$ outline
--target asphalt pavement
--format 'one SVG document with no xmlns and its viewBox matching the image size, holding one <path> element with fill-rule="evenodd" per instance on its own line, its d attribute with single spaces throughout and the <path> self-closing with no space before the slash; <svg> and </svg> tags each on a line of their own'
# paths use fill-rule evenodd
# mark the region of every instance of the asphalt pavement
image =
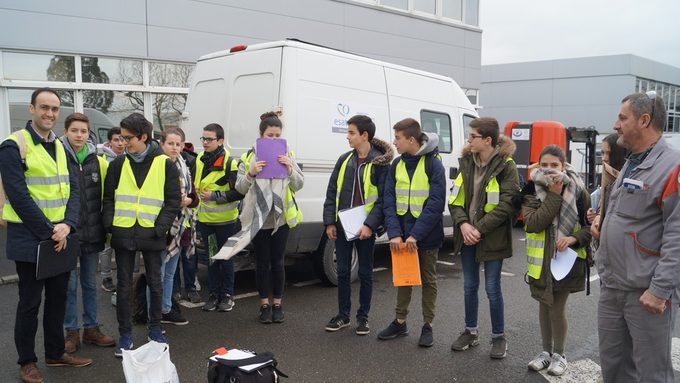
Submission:
<svg viewBox="0 0 680 383">
<path fill-rule="evenodd" d="M 258 300 L 252 271 L 239 272 L 236 279 L 237 297 L 235 309 L 230 313 L 204 312 L 197 308 L 182 310 L 190 323 L 185 326 L 165 325 L 171 356 L 182 382 L 206 382 L 207 359 L 215 348 L 224 347 L 273 352 L 279 362 L 279 368 L 290 376 L 282 382 L 552 382 L 599 382 L 596 315 L 599 290 L 597 276 L 592 277 L 590 297 L 583 292 L 571 295 L 567 304 L 569 327 L 566 356 L 570 364 L 569 375 L 557 380 L 528 370 L 525 364 L 541 351 L 538 318 L 538 303 L 530 297 L 528 286 L 523 281 L 525 267 L 523 233 L 517 229 L 514 242 L 515 256 L 504 263 L 502 284 L 505 302 L 505 327 L 509 345 L 507 357 L 501 360 L 490 360 L 490 324 L 488 304 L 482 282 L 479 311 L 480 345 L 463 352 L 452 352 L 449 346 L 463 328 L 463 281 L 458 258 L 453 258 L 450 241 L 441 249 L 438 267 L 438 301 L 434 329 L 435 345 L 429 349 L 417 346 L 422 322 L 419 287 L 414 290 L 408 321 L 410 336 L 388 341 L 379 341 L 376 334 L 393 320 L 397 292 L 392 286 L 389 255 L 384 247 L 377 249 L 373 301 L 370 317 L 371 334 L 367 336 L 354 335 L 356 323 L 352 317 L 352 326 L 334 333 L 324 331 L 325 324 L 337 311 L 336 288 L 325 286 L 315 279 L 310 262 L 304 262 L 287 269 L 287 284 L 284 296 L 285 323 L 264 325 L 257 321 Z M 113 356 L 113 349 L 84 345 L 77 355 L 92 357 L 95 363 L 85 368 L 46 367 L 44 363 L 42 330 L 39 326 L 35 350 L 40 359 L 38 365 L 48 382 L 125 382 L 121 361 Z M 1 319 L 0 338 L 5 351 L 0 354 L 0 382 L 18 382 L 17 356 L 13 343 L 13 327 L 17 295 L 16 284 L 0 285 Z M 115 310 L 110 303 L 110 294 L 99 290 L 99 318 L 103 331 L 117 337 Z M 143 325 L 135 325 L 133 338 L 136 347 L 146 343 L 147 330 Z M 353 311 L 357 308 L 359 282 L 353 284 Z M 200 277 L 205 286 L 206 269 L 202 266 Z M 680 361 L 680 342 L 673 348 Z"/>
</svg>

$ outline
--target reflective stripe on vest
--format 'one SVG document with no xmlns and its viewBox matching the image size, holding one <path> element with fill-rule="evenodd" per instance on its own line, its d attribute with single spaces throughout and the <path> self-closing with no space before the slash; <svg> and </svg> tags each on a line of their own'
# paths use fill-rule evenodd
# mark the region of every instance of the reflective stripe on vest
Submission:
<svg viewBox="0 0 680 383">
<path fill-rule="evenodd" d="M 228 161 L 230 153 L 225 149 L 225 153 L 221 171 L 211 171 L 205 178 L 201 178 L 205 164 L 199 159 L 203 156 L 204 152 L 200 152 L 196 160 L 196 173 L 194 183 L 199 197 L 203 191 L 218 191 L 225 192 L 231 190 L 229 182 L 219 186 L 216 182 L 221 178 L 233 171 L 237 171 L 237 160 Z M 197 209 L 198 222 L 209 223 L 221 223 L 233 221 L 238 217 L 238 207 L 239 201 L 235 201 L 224 204 L 217 204 L 214 200 L 206 201 L 200 199 Z M 229 171 L 226 169 L 228 162 L 232 162 Z"/>
<path fill-rule="evenodd" d="M 488 213 L 495 209 L 500 200 L 500 185 L 495 175 L 489 181 L 485 188 L 486 196 L 486 202 L 484 206 L 484 211 Z M 465 193 L 462 174 L 460 171 L 455 180 L 449 200 L 449 205 L 464 207 L 465 205 Z M 506 163 L 514 160 L 509 156 L 505 161 Z"/>
<path fill-rule="evenodd" d="M 295 194 L 289 186 L 284 197 L 285 216 L 286 222 L 289 228 L 293 228 L 303 221 L 303 217 L 302 213 L 297 204 L 294 197 Z M 254 155 L 254 150 L 249 150 L 251 151 L 241 154 L 240 160 L 244 165 L 246 175 L 249 171 L 250 164 Z M 295 153 L 291 151 L 288 155 L 292 158 L 295 158 Z"/>
<path fill-rule="evenodd" d="M 35 144 L 29 131 L 24 129 L 10 135 L 7 139 L 18 143 L 16 134 L 23 134 L 26 147 L 26 155 L 25 162 L 27 169 L 24 174 L 28 191 L 31 198 L 49 221 L 54 223 L 64 221 L 66 207 L 70 194 L 70 188 L 67 158 L 63 145 L 57 138 L 54 142 L 55 146 L 56 161 L 50 155 L 41 143 Z M 2 212 L 3 218 L 7 222 L 22 223 L 21 219 L 11 206 L 11 201 L 7 198 Z"/>
<path fill-rule="evenodd" d="M 364 164 L 364 168 L 362 177 L 363 179 L 363 187 L 361 188 L 363 193 L 362 198 L 364 205 L 365 212 L 369 214 L 377 200 L 378 194 L 378 188 L 371 183 L 371 172 L 373 164 L 369 162 Z M 341 190 L 343 183 L 347 165 L 350 159 L 353 155 L 352 151 L 342 164 L 338 176 L 336 188 L 336 220 L 338 219 L 339 199 Z M 352 183 L 352 189 L 354 193 L 354 180 Z"/>
<path fill-rule="evenodd" d="M 425 202 L 429 195 L 429 178 L 425 170 L 425 156 L 423 155 L 419 160 L 412 178 L 410 180 L 405 163 L 401 157 L 396 167 L 395 176 L 396 211 L 398 215 L 404 215 L 410 210 L 411 214 L 414 218 L 418 218 L 422 212 Z"/>
<path fill-rule="evenodd" d="M 119 182 L 114 195 L 114 210 L 113 227 L 131 228 L 136 222 L 143 227 L 150 228 L 155 226 L 155 222 L 164 204 L 165 167 L 166 161 L 169 157 L 165 155 L 155 157 L 143 183 L 141 189 L 138 186 L 128 158 L 124 158 Z"/>
<path fill-rule="evenodd" d="M 546 232 L 544 231 L 537 233 L 526 233 L 527 268 L 527 274 L 534 279 L 540 279 L 540 278 L 545 250 L 545 244 Z M 585 247 L 581 247 L 576 250 L 578 258 L 585 259 L 586 257 L 586 251 Z M 582 228 L 578 222 L 574 228 L 573 233 L 577 232 Z"/>
</svg>

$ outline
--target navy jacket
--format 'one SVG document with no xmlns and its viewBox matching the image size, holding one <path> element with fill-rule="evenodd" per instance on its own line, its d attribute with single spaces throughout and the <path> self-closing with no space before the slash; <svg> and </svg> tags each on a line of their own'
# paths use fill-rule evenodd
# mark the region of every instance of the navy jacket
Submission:
<svg viewBox="0 0 680 383">
<path fill-rule="evenodd" d="M 418 249 L 437 249 L 441 247 L 444 239 L 443 224 L 443 212 L 445 207 L 446 187 L 445 170 L 443 164 L 435 157 L 438 152 L 436 147 L 430 151 L 425 150 L 423 154 L 413 156 L 405 154 L 395 159 L 387 175 L 383 199 L 386 229 L 389 239 L 400 236 L 405 240 L 410 236 L 416 238 Z M 422 155 L 426 156 L 428 174 L 430 185 L 429 195 L 422 212 L 417 220 L 408 210 L 404 216 L 396 215 L 395 174 L 396 165 L 400 158 L 404 160 L 409 177 L 412 177 L 419 160 Z"/>
<path fill-rule="evenodd" d="M 11 140 L 5 140 L 0 146 L 0 171 L 7 198 L 21 219 L 23 223 L 8 223 L 7 232 L 6 254 L 9 260 L 35 263 L 37 256 L 37 246 L 40 241 L 49 239 L 52 235 L 54 224 L 49 221 L 31 198 L 25 181 L 24 168 L 17 144 Z M 78 177 L 69 171 L 70 193 L 63 222 L 71 226 L 71 233 L 75 232 L 79 221 L 80 195 Z M 55 143 L 45 142 L 33 129 L 30 120 L 25 129 L 29 131 L 35 144 L 41 143 L 52 157 L 56 157 L 55 152 Z"/>
</svg>

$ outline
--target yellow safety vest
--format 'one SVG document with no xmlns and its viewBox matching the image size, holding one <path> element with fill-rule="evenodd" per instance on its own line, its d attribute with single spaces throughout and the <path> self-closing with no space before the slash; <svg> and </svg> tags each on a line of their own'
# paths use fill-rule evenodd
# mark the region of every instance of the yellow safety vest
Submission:
<svg viewBox="0 0 680 383">
<path fill-rule="evenodd" d="M 411 179 L 409 177 L 404 160 L 400 158 L 396 166 L 395 177 L 396 211 L 399 216 L 406 215 L 406 212 L 410 210 L 412 216 L 418 218 L 422 212 L 426 201 L 429 196 L 430 185 L 429 184 L 429 178 L 425 169 L 425 155 L 421 156 Z"/>
<path fill-rule="evenodd" d="M 65 216 L 66 207 L 70 194 L 69 176 L 66 153 L 62 144 L 57 138 L 54 142 L 55 144 L 56 162 L 50 155 L 41 143 L 35 144 L 30 132 L 24 129 L 10 135 L 7 139 L 14 141 L 19 145 L 17 134 L 22 134 L 26 145 L 26 155 L 25 162 L 27 169 L 24 173 L 26 184 L 31 198 L 49 221 L 55 223 L 63 221 Z M 11 205 L 9 198 L 5 203 L 3 210 L 3 219 L 9 222 L 22 223 L 21 219 Z"/>
<path fill-rule="evenodd" d="M 102 188 L 102 197 L 103 199 L 104 186 L 108 168 L 109 163 L 106 159 L 101 156 L 97 156 L 97 159 L 99 163 L 100 172 L 100 176 Z"/>
<path fill-rule="evenodd" d="M 115 191 L 114 202 L 114 211 L 113 226 L 125 228 L 131 227 L 137 222 L 141 227 L 150 228 L 155 226 L 155 222 L 164 204 L 165 167 L 166 161 L 169 157 L 165 155 L 158 155 L 154 159 L 141 188 L 138 187 L 128 157 L 124 159 L 119 182 Z"/>
<path fill-rule="evenodd" d="M 378 190 L 377 186 L 372 184 L 371 179 L 371 171 L 373 164 L 369 162 L 364 165 L 363 176 L 363 195 L 364 207 L 366 214 L 370 213 L 378 197 Z M 342 163 L 337 181 L 336 196 L 336 221 L 339 205 L 340 192 L 344 181 L 344 176 L 348 162 L 353 155 L 352 151 Z"/>
<path fill-rule="evenodd" d="M 543 259 L 545 251 L 545 246 L 546 232 L 545 230 L 538 233 L 532 233 L 526 232 L 527 269 L 527 275 L 535 279 L 540 279 L 542 269 Z M 585 247 L 581 247 L 576 250 L 578 258 L 585 259 L 586 257 L 586 251 Z M 572 233 L 575 233 L 581 230 L 581 225 L 577 223 Z"/>
<path fill-rule="evenodd" d="M 495 209 L 499 202 L 500 196 L 500 185 L 496 177 L 494 176 L 489 181 L 485 188 L 485 190 L 487 197 L 484 207 L 484 211 L 488 213 Z M 462 172 L 459 172 L 454 182 L 453 188 L 449 200 L 449 205 L 456 206 L 465 207 L 465 193 Z M 514 160 L 509 156 L 505 161 L 506 163 Z"/>
<path fill-rule="evenodd" d="M 303 217 L 301 211 L 298 207 L 294 197 L 295 194 L 289 186 L 284 198 L 285 217 L 287 225 L 291 228 L 293 228 L 302 222 Z M 249 171 L 250 163 L 254 155 L 254 151 L 252 150 L 246 152 L 241 155 L 240 160 L 244 164 L 246 175 Z M 294 154 L 291 150 L 289 154 L 291 158 L 294 158 Z"/>
<path fill-rule="evenodd" d="M 233 171 L 238 171 L 237 161 L 233 160 L 230 161 L 230 154 L 226 149 L 221 171 L 211 171 L 205 178 L 201 178 L 205 164 L 199 159 L 203 156 L 204 152 L 199 153 L 196 159 L 196 173 L 194 181 L 195 188 L 199 194 L 203 191 L 216 191 L 225 192 L 230 190 L 229 181 L 223 185 L 219 185 L 216 183 L 219 179 Z M 236 220 L 238 216 L 238 207 L 239 201 L 235 201 L 223 204 L 217 204 L 214 200 L 206 201 L 200 199 L 197 208 L 197 216 L 199 222 L 208 223 L 222 223 Z M 228 172 L 226 168 L 229 161 L 231 165 Z"/>
</svg>

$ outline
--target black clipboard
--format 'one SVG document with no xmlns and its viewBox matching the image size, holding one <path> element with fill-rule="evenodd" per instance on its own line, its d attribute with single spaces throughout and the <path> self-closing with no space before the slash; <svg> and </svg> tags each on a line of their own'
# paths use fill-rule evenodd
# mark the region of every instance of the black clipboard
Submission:
<svg viewBox="0 0 680 383">
<path fill-rule="evenodd" d="M 41 280 L 71 271 L 76 268 L 78 257 L 80 254 L 80 245 L 78 237 L 75 233 L 68 236 L 66 249 L 62 249 L 59 253 L 54 251 L 55 241 L 51 239 L 39 242 L 37 253 L 36 279 Z"/>
</svg>

